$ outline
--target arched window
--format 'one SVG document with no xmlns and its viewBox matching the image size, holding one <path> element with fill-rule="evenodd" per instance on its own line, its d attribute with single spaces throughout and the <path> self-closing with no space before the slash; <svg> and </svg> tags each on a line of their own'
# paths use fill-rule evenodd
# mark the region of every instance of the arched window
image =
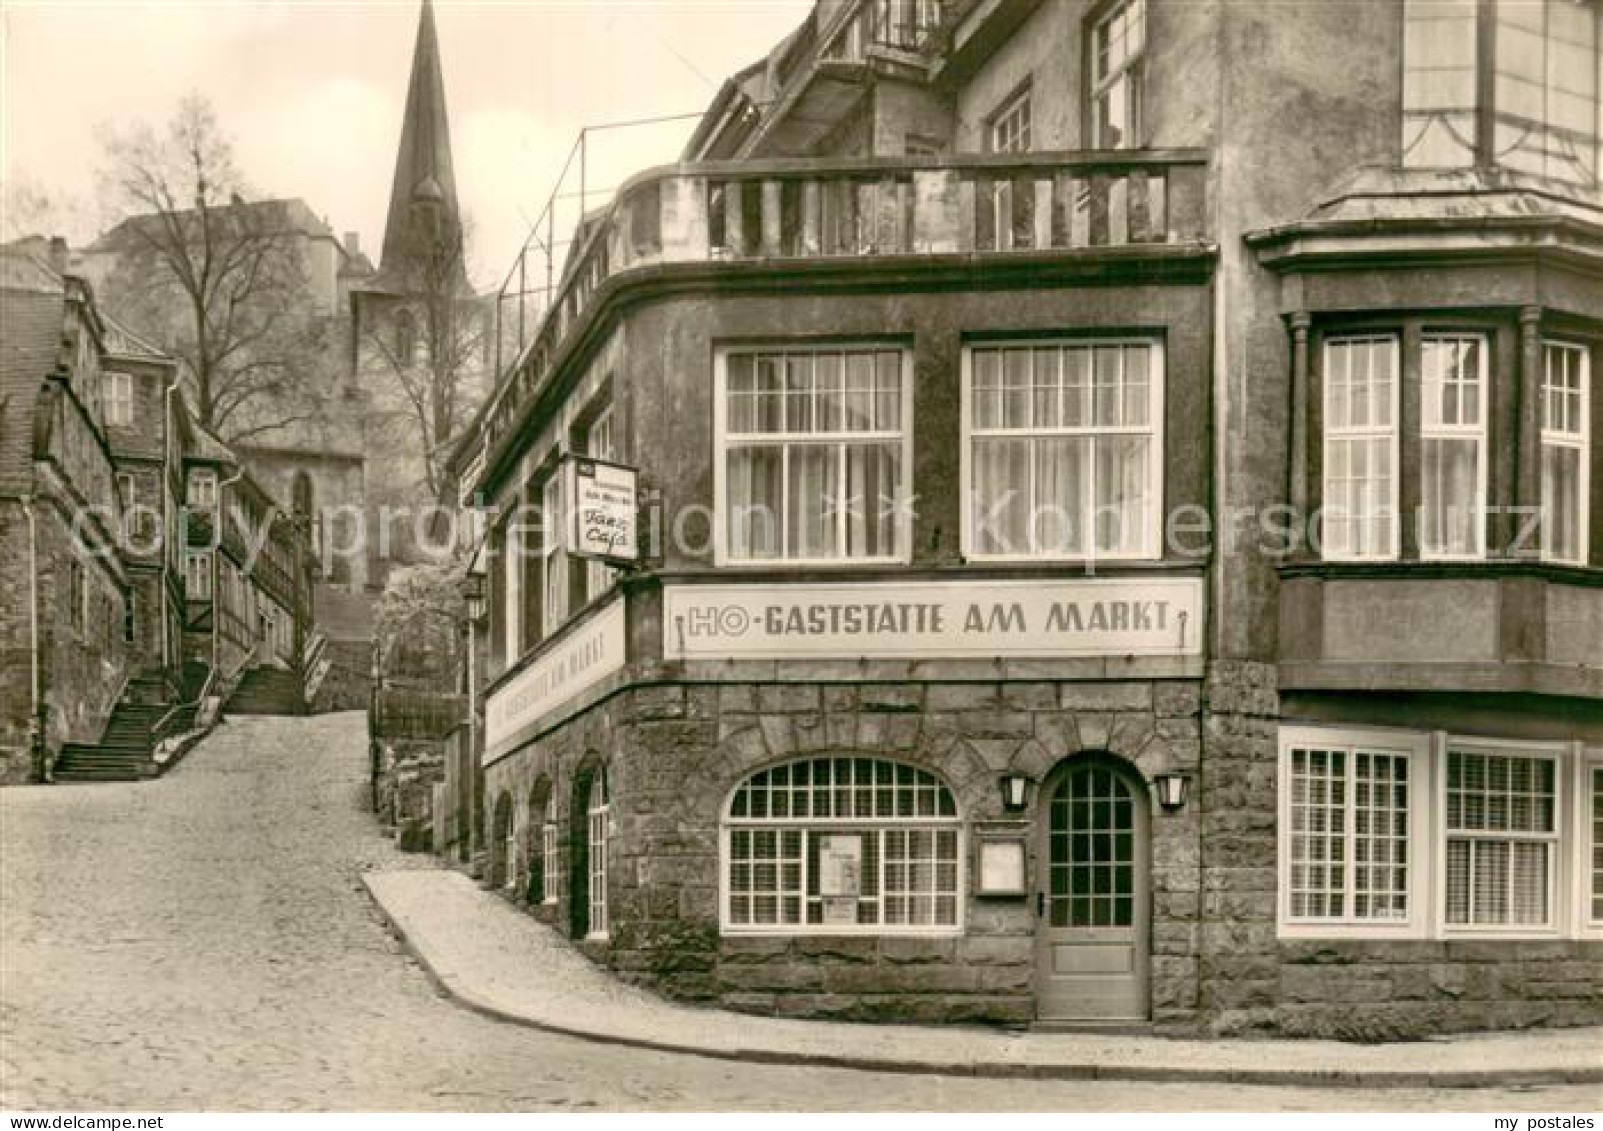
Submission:
<svg viewBox="0 0 1603 1131">
<path fill-rule="evenodd" d="M 560 874 L 557 859 L 557 827 L 552 814 L 550 782 L 542 776 L 531 791 L 529 805 L 529 850 L 527 900 L 531 905 L 554 904 L 557 900 L 557 881 Z"/>
<path fill-rule="evenodd" d="M 408 366 L 412 364 L 415 357 L 416 335 L 416 326 L 414 318 L 410 311 L 402 309 L 396 315 L 394 328 L 395 332 L 394 349 L 397 365 Z"/>
<path fill-rule="evenodd" d="M 495 806 L 490 846 L 491 864 L 490 882 L 493 887 L 513 887 L 516 868 L 516 845 L 512 799 L 510 794 L 503 792 L 499 797 Z"/>
<path fill-rule="evenodd" d="M 722 926 L 726 933 L 898 934 L 953 933 L 960 927 L 962 880 L 961 823 L 951 790 L 931 772 L 904 764 L 871 758 L 826 757 L 790 761 L 747 777 L 731 797 L 722 837 Z"/>
<path fill-rule="evenodd" d="M 608 933 L 607 876 L 607 857 L 609 814 L 609 799 L 605 769 L 595 773 L 591 780 L 587 804 L 589 882 L 588 887 L 588 919 L 586 936 L 605 938 Z"/>
</svg>

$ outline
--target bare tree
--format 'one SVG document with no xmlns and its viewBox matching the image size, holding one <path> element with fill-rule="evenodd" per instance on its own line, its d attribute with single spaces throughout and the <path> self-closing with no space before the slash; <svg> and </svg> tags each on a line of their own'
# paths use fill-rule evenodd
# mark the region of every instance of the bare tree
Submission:
<svg viewBox="0 0 1603 1131">
<path fill-rule="evenodd" d="M 486 301 L 476 296 L 467 282 L 466 261 L 467 235 L 463 226 L 444 217 L 423 215 L 410 224 L 405 268 L 398 279 L 389 317 L 366 319 L 360 329 L 367 372 L 391 423 L 397 424 L 421 452 L 420 484 L 430 500 L 445 505 L 455 505 L 455 484 L 448 467 L 450 449 L 478 406 L 487 354 L 489 327 Z"/>
<path fill-rule="evenodd" d="M 107 164 L 100 177 L 109 208 L 122 219 L 90 252 L 108 252 L 114 265 L 102 281 L 106 306 L 186 363 L 192 406 L 201 424 L 233 442 L 315 418 L 316 396 L 337 349 L 329 349 L 326 317 L 315 310 L 292 219 L 281 202 L 248 202 L 231 144 L 207 99 L 191 94 L 162 132 L 142 125 L 125 132 L 105 131 Z"/>
</svg>

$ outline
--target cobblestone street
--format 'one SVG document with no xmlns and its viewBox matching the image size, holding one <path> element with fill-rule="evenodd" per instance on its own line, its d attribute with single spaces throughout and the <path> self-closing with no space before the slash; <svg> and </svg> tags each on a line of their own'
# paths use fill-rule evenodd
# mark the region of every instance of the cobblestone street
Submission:
<svg viewBox="0 0 1603 1131">
<path fill-rule="evenodd" d="M 9 1109 L 818 1109 L 1454 1109 L 1511 1113 L 1596 1109 L 1597 1088 L 1424 1092 L 953 1079 L 738 1064 L 595 1044 L 494 1022 L 444 1000 L 381 923 L 359 880 L 364 867 L 429 865 L 390 849 L 365 810 L 366 754 L 362 715 L 348 714 L 305 719 L 240 719 L 228 722 L 168 777 L 139 785 L 29 787 L 0 791 L 0 1106 Z"/>
</svg>

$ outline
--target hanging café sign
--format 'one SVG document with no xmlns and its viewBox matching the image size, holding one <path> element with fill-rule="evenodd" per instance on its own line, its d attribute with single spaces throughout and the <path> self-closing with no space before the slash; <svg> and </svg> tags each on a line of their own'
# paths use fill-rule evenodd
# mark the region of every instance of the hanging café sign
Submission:
<svg viewBox="0 0 1603 1131">
<path fill-rule="evenodd" d="M 1162 578 L 1149 580 L 1097 579 L 1049 582 L 900 582 L 893 584 L 736 585 L 673 585 L 664 590 L 665 656 L 671 659 L 895 658 L 1176 656 L 1200 654 L 1203 596 L 1200 578 Z"/>
<path fill-rule="evenodd" d="M 569 458 L 564 468 L 565 486 L 569 501 L 569 547 L 577 556 L 631 564 L 638 559 L 638 477 L 635 468 L 588 458 Z"/>
</svg>

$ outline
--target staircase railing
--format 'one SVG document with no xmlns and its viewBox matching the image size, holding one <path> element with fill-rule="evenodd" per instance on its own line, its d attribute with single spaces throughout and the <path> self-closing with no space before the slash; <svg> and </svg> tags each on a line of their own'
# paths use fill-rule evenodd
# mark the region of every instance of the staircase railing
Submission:
<svg viewBox="0 0 1603 1131">
<path fill-rule="evenodd" d="M 174 716 L 189 708 L 194 708 L 198 711 L 207 698 L 216 678 L 216 669 L 208 666 L 208 673 L 194 700 L 175 704 L 151 727 L 152 737 L 166 736 L 166 731 Z"/>
</svg>

